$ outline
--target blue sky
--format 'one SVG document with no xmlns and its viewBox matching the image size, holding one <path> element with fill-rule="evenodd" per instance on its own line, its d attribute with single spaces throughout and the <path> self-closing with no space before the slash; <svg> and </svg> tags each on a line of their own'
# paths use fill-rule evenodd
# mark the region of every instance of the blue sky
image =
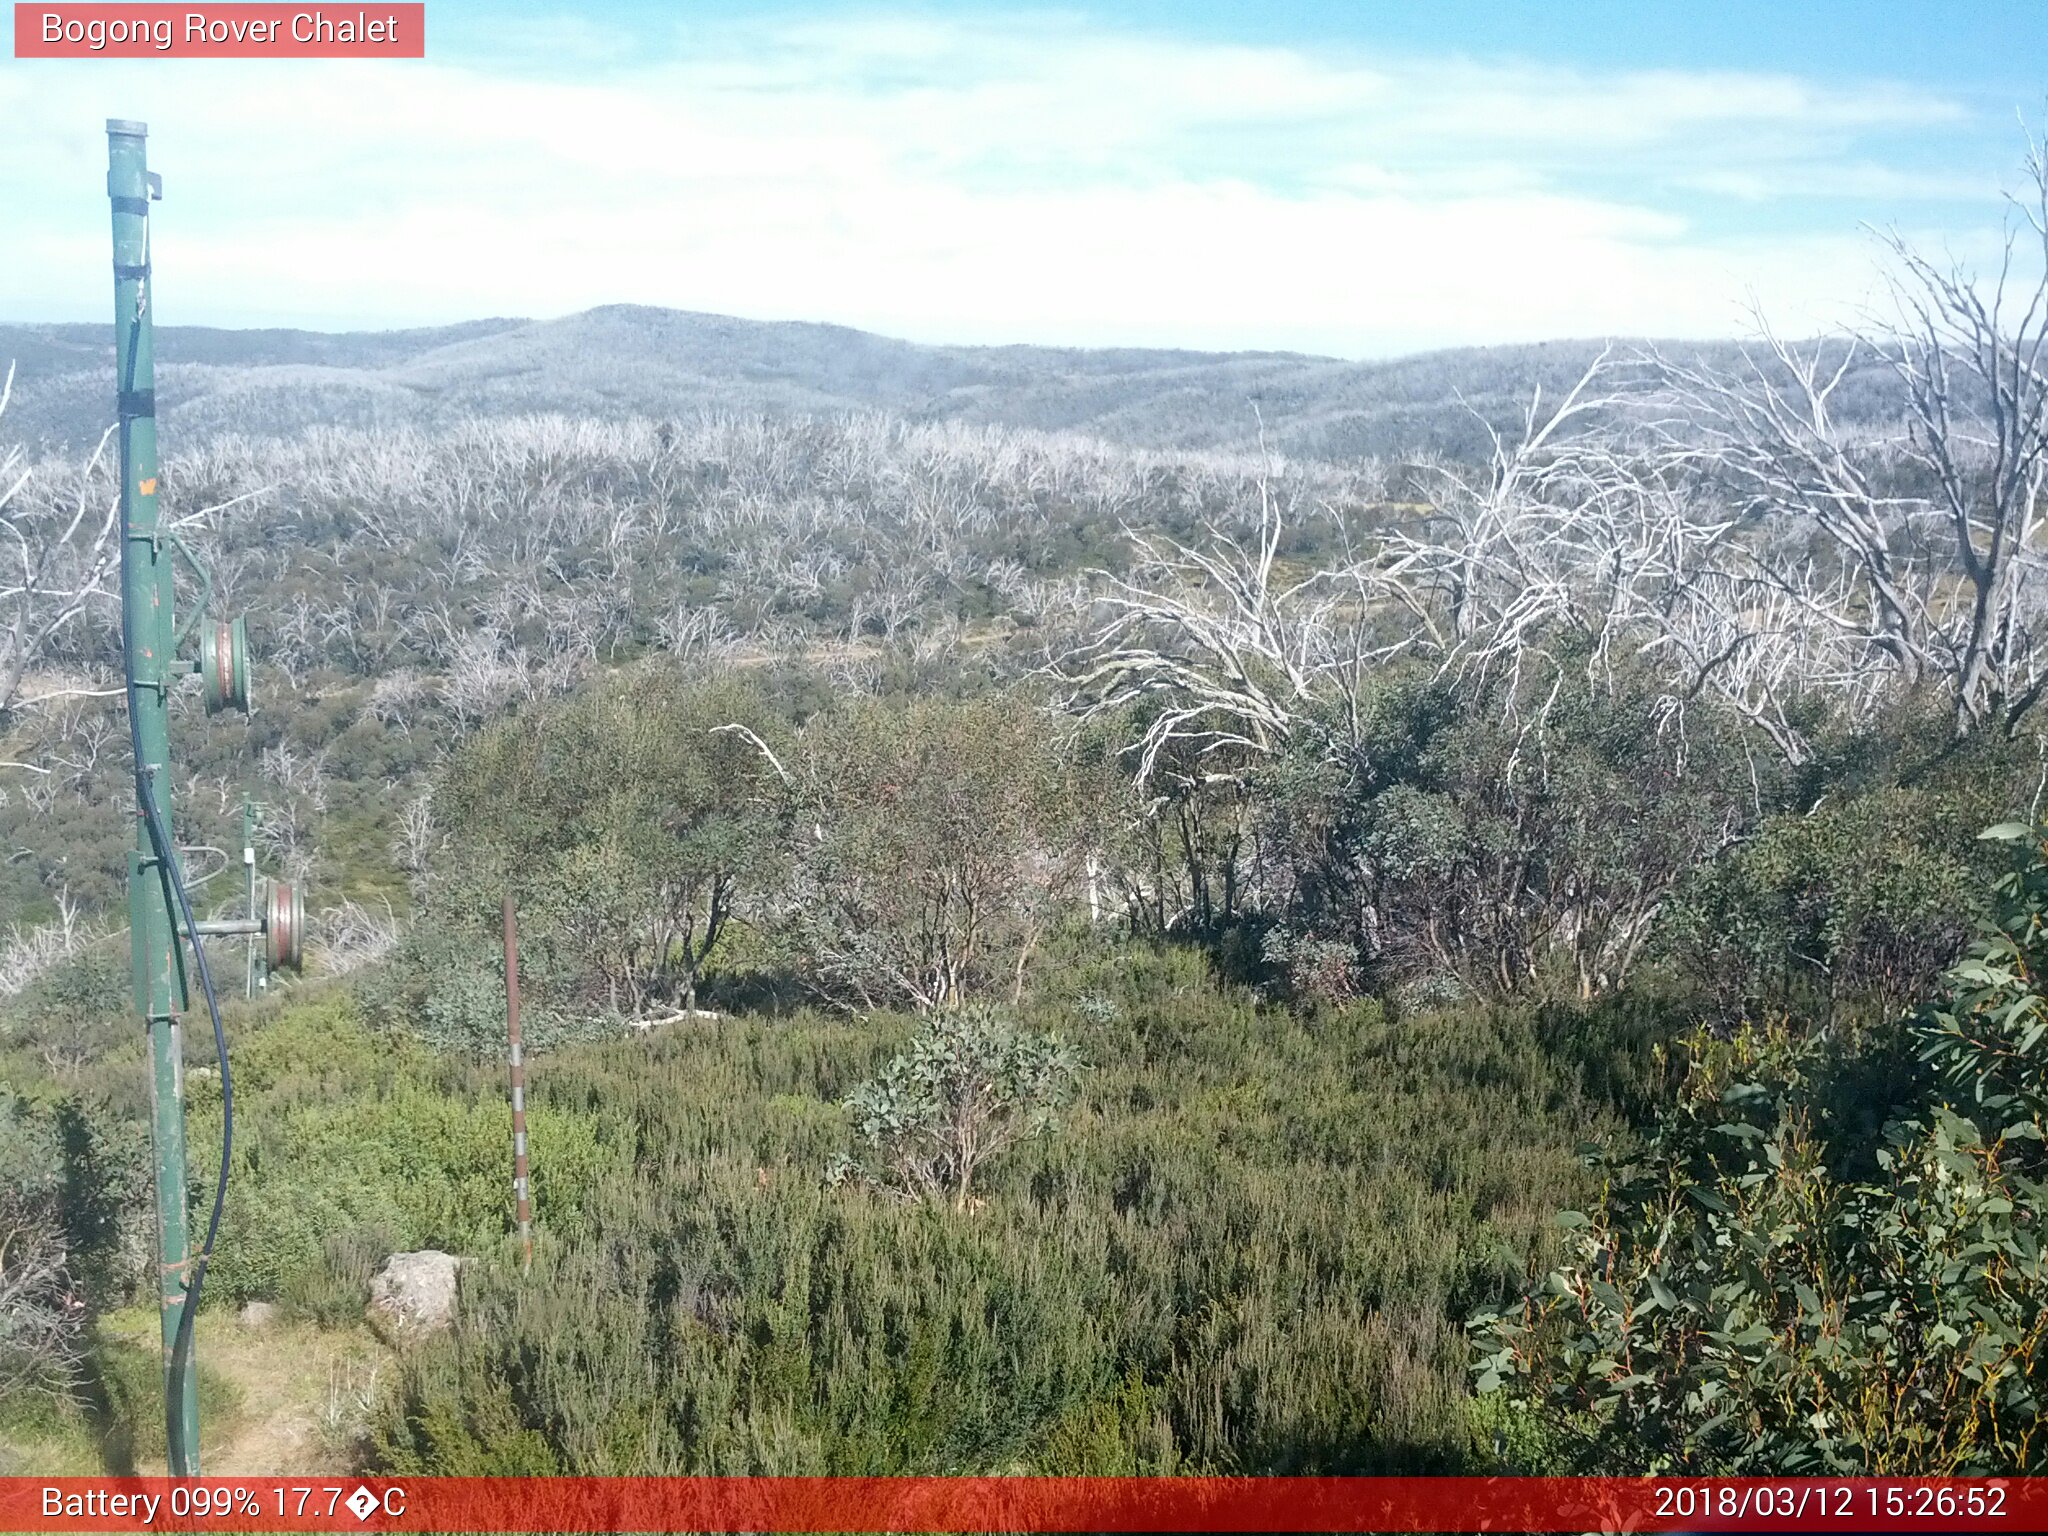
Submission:
<svg viewBox="0 0 2048 1536">
<path fill-rule="evenodd" d="M 1757 307 L 1787 329 L 1851 318 L 1875 298 L 1874 224 L 1979 264 L 1996 258 L 2001 189 L 2016 187 L 2026 120 L 2048 120 L 2048 6 L 2036 4 L 1253 4 L 1230 0 L 1048 8 L 812 3 L 582 6 L 431 0 L 425 62 L 0 61 L 0 319 L 100 319 L 105 300 L 104 117 L 145 117 L 170 194 L 156 220 L 160 319 L 214 324 L 403 325 L 635 301 L 769 318 L 829 320 L 923 340 L 1285 348 L 1351 356 L 1567 334 L 1735 335 Z"/>
</svg>

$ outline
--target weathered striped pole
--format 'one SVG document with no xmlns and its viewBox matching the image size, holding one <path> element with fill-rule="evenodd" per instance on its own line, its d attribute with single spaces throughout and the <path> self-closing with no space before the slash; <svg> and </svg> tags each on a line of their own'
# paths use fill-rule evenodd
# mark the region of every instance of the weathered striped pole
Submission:
<svg viewBox="0 0 2048 1536">
<path fill-rule="evenodd" d="M 503 935 L 507 996 L 510 1088 L 513 1127 L 514 1187 L 517 1220 L 525 1267 L 530 1269 L 532 1255 L 531 1210 L 523 1063 L 520 1023 L 520 996 L 515 899 L 508 892 L 503 901 Z"/>
<path fill-rule="evenodd" d="M 245 876 L 246 917 L 252 924 L 263 915 L 259 910 L 255 853 L 254 807 L 251 798 L 245 794 L 242 809 L 242 845 L 241 854 Z M 262 935 L 252 933 L 245 943 L 245 997 L 253 999 L 261 986 L 267 989 L 268 971 L 258 967 L 258 954 L 263 942 Z"/>
<path fill-rule="evenodd" d="M 146 168 L 146 124 L 109 119 L 109 191 L 112 225 L 120 495 L 123 649 L 138 795 L 150 798 L 160 828 L 171 825 L 168 706 L 174 647 L 172 557 L 159 528 L 149 204 L 161 183 Z M 199 1475 L 195 1361 L 176 1347 L 191 1277 L 180 1015 L 186 1010 L 185 974 L 167 880 L 143 807 L 138 802 L 128 880 L 134 1002 L 147 1030 L 151 1061 L 151 1108 L 158 1238 L 157 1295 L 163 1344 L 168 1467 L 174 1476 Z"/>
</svg>

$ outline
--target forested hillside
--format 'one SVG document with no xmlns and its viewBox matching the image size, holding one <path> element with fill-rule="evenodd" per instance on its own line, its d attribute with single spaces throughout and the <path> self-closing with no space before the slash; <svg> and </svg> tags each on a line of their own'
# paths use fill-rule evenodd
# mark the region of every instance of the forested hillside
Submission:
<svg viewBox="0 0 2048 1536">
<path fill-rule="evenodd" d="M 175 698 L 177 828 L 204 905 L 233 907 L 241 794 L 260 800 L 262 859 L 311 891 L 310 973 L 229 1010 L 238 1127 L 227 1216 L 206 1293 L 217 1330 L 253 1301 L 353 1350 L 372 1274 L 390 1253 L 432 1247 L 469 1257 L 453 1333 L 395 1344 L 370 1384 L 337 1385 L 324 1455 L 403 1472 L 2041 1471 L 2044 839 L 2048 401 L 2039 309 L 1996 313 L 1901 246 L 1902 322 L 1881 337 L 1715 348 L 1525 349 L 1364 366 L 1301 358 L 922 349 L 836 331 L 622 311 L 374 338 L 166 332 L 164 512 L 211 570 L 215 610 L 247 613 L 259 656 L 254 715 L 205 715 L 194 684 Z M 138 1465 L 152 1429 L 131 1343 L 150 1250 L 142 1042 L 126 1014 L 125 874 L 133 779 L 118 705 L 107 460 L 99 338 L 20 329 L 0 492 L 29 576 L 2 595 L 0 873 L 0 1437 L 17 1465 Z M 529 1274 L 510 1235 L 500 910 L 521 912 L 538 1238 Z M 188 1032 L 195 1209 L 210 1201 L 222 1093 L 200 1030 Z"/>
<path fill-rule="evenodd" d="M 1603 345 L 1591 340 L 1466 349 L 1368 363 L 1288 354 L 919 345 L 834 326 L 750 320 L 616 305 L 550 321 L 492 320 L 432 329 L 331 335 L 293 331 L 225 331 L 170 325 L 158 330 L 159 390 L 167 420 L 187 443 L 225 434 L 276 436 L 327 426 L 457 428 L 474 419 L 542 414 L 690 419 L 702 411 L 796 416 L 878 411 L 911 423 L 947 422 L 1077 433 L 1135 448 L 1255 451 L 1261 439 L 1290 455 L 1329 459 L 1485 450 L 1487 429 L 1517 422 L 1533 393 L 1568 390 Z M 13 432 L 88 445 L 103 425 L 112 348 L 104 325 L 0 325 L 0 358 L 16 359 L 23 382 Z M 1898 397 L 1872 358 L 1838 391 L 1837 406 L 1851 421 L 1897 410 Z M 1689 344 L 1677 350 L 1696 361 L 1735 362 L 1737 346 Z"/>
</svg>

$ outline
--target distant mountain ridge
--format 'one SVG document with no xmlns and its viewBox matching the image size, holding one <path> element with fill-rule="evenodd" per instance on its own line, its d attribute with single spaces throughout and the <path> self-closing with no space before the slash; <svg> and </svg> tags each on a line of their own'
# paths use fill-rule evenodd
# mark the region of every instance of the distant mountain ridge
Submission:
<svg viewBox="0 0 2048 1536">
<path fill-rule="evenodd" d="M 1245 450 L 1258 442 L 1261 419 L 1271 447 L 1304 458 L 1472 451 L 1485 441 L 1479 417 L 1504 425 L 1518 419 L 1532 391 L 1569 389 L 1603 343 L 1579 340 L 1451 350 L 1367 363 L 1291 353 L 922 345 L 824 323 L 762 321 L 618 304 L 552 320 L 486 319 L 427 329 L 337 333 L 168 326 L 157 331 L 158 405 L 167 438 L 202 439 L 223 433 L 290 434 L 321 425 L 430 426 L 473 414 L 684 415 L 704 410 L 823 414 L 879 410 L 917 420 L 951 419 L 1085 434 L 1144 448 Z M 15 397 L 4 426 L 9 438 L 77 443 L 93 441 L 111 416 L 111 324 L 0 324 L 0 368 L 17 363 Z M 1734 354 L 1733 343 L 1678 344 L 1688 355 Z"/>
</svg>

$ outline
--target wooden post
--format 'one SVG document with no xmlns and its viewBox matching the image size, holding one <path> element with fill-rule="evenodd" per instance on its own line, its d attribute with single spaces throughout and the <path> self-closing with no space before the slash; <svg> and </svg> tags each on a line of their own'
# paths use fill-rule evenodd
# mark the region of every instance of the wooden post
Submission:
<svg viewBox="0 0 2048 1536">
<path fill-rule="evenodd" d="M 516 1214 L 523 1253 L 523 1268 L 530 1270 L 532 1256 L 531 1207 L 524 1086 L 524 1072 L 520 1026 L 520 996 L 515 902 L 509 893 L 503 901 L 503 935 L 507 996 L 510 1090 L 512 1109 Z"/>
</svg>

